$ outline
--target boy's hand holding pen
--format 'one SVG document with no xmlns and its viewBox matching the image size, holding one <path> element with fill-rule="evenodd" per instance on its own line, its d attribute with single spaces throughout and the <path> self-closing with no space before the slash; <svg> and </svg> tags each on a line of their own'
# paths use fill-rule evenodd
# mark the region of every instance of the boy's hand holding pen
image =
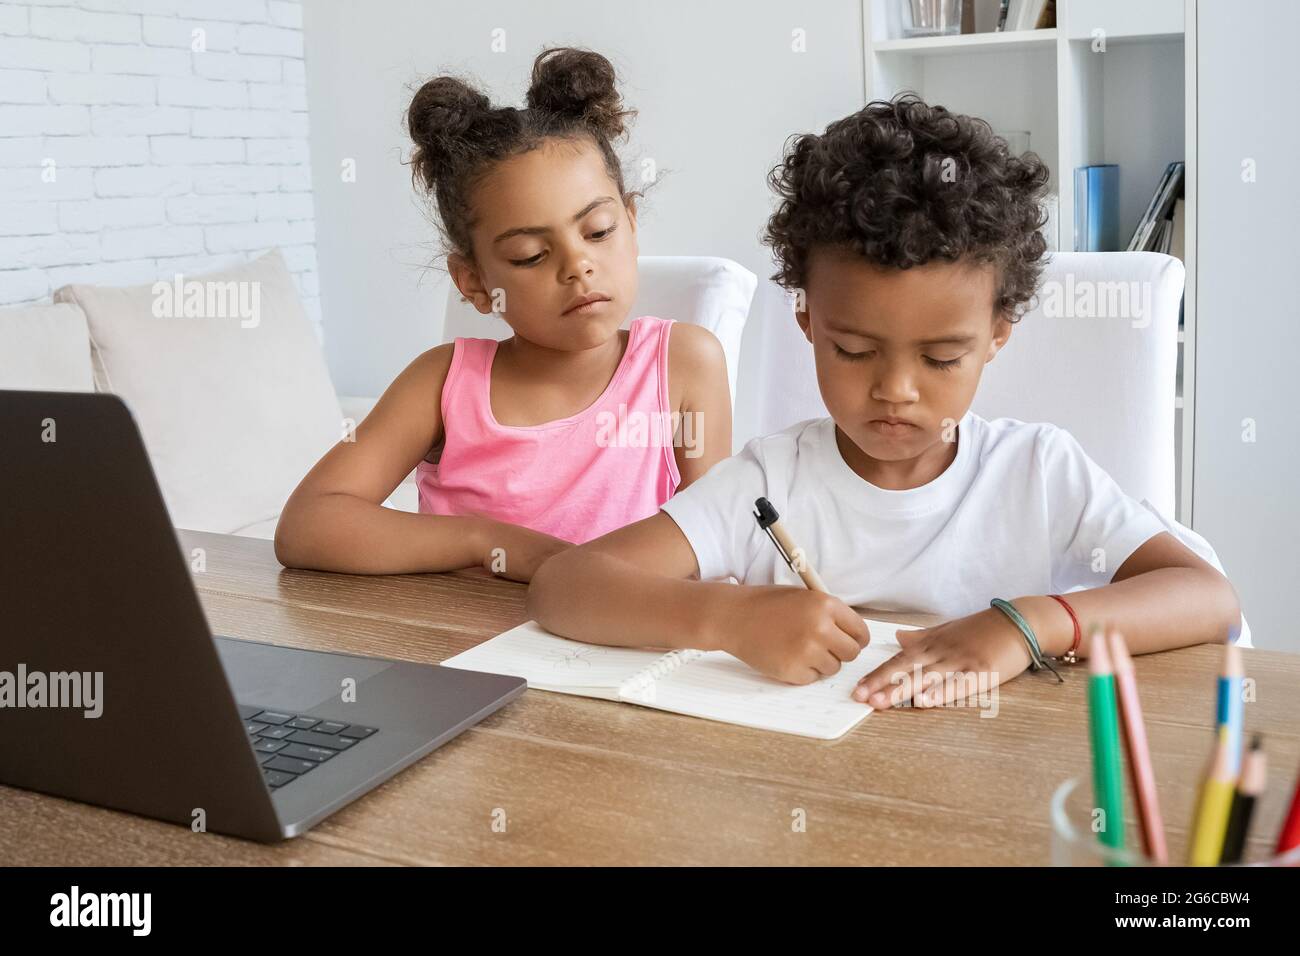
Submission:
<svg viewBox="0 0 1300 956">
<path fill-rule="evenodd" d="M 897 639 L 904 650 L 862 678 L 851 696 L 877 709 L 906 705 L 935 706 L 952 702 L 969 682 L 944 679 L 954 673 L 987 672 L 996 683 L 1008 680 L 1025 670 L 1032 663 L 1023 638 L 999 610 L 991 609 L 928 628 L 897 631 Z M 755 501 L 755 519 L 774 544 L 783 560 L 800 576 L 809 591 L 778 587 L 774 589 L 745 588 L 746 591 L 767 590 L 810 598 L 820 593 L 835 603 L 824 607 L 823 615 L 835 607 L 835 620 L 848 630 L 852 618 L 861 624 L 862 648 L 869 642 L 869 631 L 858 613 L 826 593 L 825 584 L 782 524 L 776 510 L 765 497 Z M 759 633 L 800 636 L 805 628 L 819 624 L 811 601 L 796 601 L 792 596 L 778 628 L 775 619 L 758 618 Z M 756 649 L 770 658 L 770 665 L 759 669 L 779 678 L 777 670 L 788 670 L 782 658 L 792 650 L 767 636 L 768 645 Z M 789 614 L 796 604 L 813 617 L 805 621 Z M 921 687 L 911 686 L 918 673 Z M 784 644 L 796 643 L 787 638 Z"/>
<path fill-rule="evenodd" d="M 870 641 L 870 631 L 860 614 L 830 594 L 785 585 L 728 587 L 717 618 L 717 646 L 769 677 L 791 684 L 805 685 L 838 673 L 843 663 L 852 661 Z"/>
<path fill-rule="evenodd" d="M 820 578 L 782 527 L 767 499 L 758 499 L 756 517 L 792 569 L 807 583 L 809 590 L 776 585 L 736 587 L 724 592 L 728 599 L 717 615 L 715 628 L 720 647 L 766 675 L 791 684 L 807 684 L 838 672 L 844 662 L 852 661 L 870 641 L 870 630 L 860 614 L 826 591 Z"/>
</svg>

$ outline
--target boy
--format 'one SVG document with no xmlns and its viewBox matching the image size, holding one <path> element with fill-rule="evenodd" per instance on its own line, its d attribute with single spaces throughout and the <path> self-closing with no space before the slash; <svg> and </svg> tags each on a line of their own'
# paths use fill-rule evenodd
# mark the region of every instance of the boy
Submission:
<svg viewBox="0 0 1300 956">
<path fill-rule="evenodd" d="M 1091 624 L 1109 622 L 1124 633 L 1134 654 L 1223 639 L 1241 623 L 1235 590 L 1221 573 L 1167 532 L 1159 519 L 1121 491 L 1068 433 L 1052 425 L 983 419 L 969 411 L 984 365 L 997 355 L 1034 292 L 1042 268 L 1041 205 L 1049 171 L 1035 155 L 1012 156 L 985 123 L 906 96 L 870 105 L 817 134 L 798 136 L 770 179 L 781 200 L 765 235 L 780 267 L 775 279 L 796 293 L 796 317 L 814 352 L 820 392 L 831 415 L 752 442 L 665 504 L 660 513 L 549 560 L 532 580 L 528 612 L 553 633 L 595 643 L 722 649 L 780 681 L 805 684 L 834 673 L 871 640 L 866 624 L 850 605 L 941 614 L 947 623 L 898 635 L 903 651 L 863 678 L 852 694 L 878 709 L 920 696 L 925 687 L 961 687 L 942 675 L 987 671 L 997 684 L 1031 665 L 1031 633 L 1044 656 L 1088 656 Z M 755 522 L 752 508 L 766 496 L 833 596 L 803 588 Z M 1006 598 L 1015 612 L 989 603 Z"/>
</svg>

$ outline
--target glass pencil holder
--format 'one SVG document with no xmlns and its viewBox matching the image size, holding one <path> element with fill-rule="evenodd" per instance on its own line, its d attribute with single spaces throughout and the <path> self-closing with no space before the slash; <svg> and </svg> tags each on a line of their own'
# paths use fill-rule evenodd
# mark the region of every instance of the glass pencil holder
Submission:
<svg viewBox="0 0 1300 956">
<path fill-rule="evenodd" d="M 1151 867 L 1160 866 L 1142 851 L 1141 835 L 1134 815 L 1126 803 L 1124 847 L 1113 847 L 1102 843 L 1093 827 L 1094 811 L 1091 778 L 1077 776 L 1066 780 L 1054 790 L 1050 804 L 1051 843 L 1050 860 L 1052 866 L 1075 867 L 1111 866 L 1124 867 Z M 1280 855 L 1270 855 L 1260 858 L 1248 855 L 1240 862 L 1221 866 L 1300 866 L 1300 845 Z M 1186 867 L 1186 848 L 1181 841 L 1170 840 L 1168 866 Z"/>
</svg>

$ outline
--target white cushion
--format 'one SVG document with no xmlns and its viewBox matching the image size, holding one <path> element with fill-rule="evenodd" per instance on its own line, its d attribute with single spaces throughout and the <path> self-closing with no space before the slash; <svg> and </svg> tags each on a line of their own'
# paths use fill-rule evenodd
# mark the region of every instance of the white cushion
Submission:
<svg viewBox="0 0 1300 956">
<path fill-rule="evenodd" d="M 71 285 L 55 292 L 56 300 L 78 304 L 87 317 L 97 388 L 118 394 L 128 404 L 139 425 L 172 520 L 179 527 L 227 533 L 276 517 L 296 484 L 341 435 L 342 415 L 318 339 L 303 311 L 294 283 L 278 250 L 223 272 L 183 278 L 182 305 L 192 304 L 191 288 L 200 289 L 209 300 L 187 318 L 183 308 L 171 309 L 173 280 L 129 289 Z M 248 311 L 219 303 L 213 292 L 237 291 Z"/>
<path fill-rule="evenodd" d="M 93 391 L 94 387 L 86 317 L 79 307 L 69 304 L 55 304 L 0 310 L 0 388 L 52 391 Z"/>
</svg>

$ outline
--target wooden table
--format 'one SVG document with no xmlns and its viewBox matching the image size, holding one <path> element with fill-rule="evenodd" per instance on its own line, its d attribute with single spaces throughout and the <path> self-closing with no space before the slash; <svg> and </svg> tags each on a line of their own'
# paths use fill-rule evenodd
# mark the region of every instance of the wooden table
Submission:
<svg viewBox="0 0 1300 956">
<path fill-rule="evenodd" d="M 1049 853 L 1048 803 L 1056 785 L 1089 769 L 1083 671 L 1075 671 L 1064 686 L 1028 673 L 1000 689 L 997 717 L 987 720 L 973 707 L 876 713 L 839 741 L 819 741 L 721 724 L 624 704 L 531 691 L 305 835 L 276 846 L 261 845 L 0 786 L 0 863 L 82 865 L 165 864 L 1045 864 Z M 287 645 L 437 663 L 523 621 L 524 587 L 477 572 L 369 577 L 285 570 L 275 561 L 270 541 L 181 531 L 184 549 L 202 549 L 204 568 L 193 575 L 215 633 Z M 1219 648 L 1203 646 L 1139 658 L 1137 668 L 1172 850 L 1182 853 L 1195 784 L 1207 758 Z M 1246 654 L 1247 674 L 1257 681 L 1256 701 L 1246 705 L 1246 728 L 1265 732 L 1272 764 L 1271 786 L 1256 815 L 1257 850 L 1278 829 L 1300 754 L 1300 656 L 1254 650 Z"/>
</svg>

